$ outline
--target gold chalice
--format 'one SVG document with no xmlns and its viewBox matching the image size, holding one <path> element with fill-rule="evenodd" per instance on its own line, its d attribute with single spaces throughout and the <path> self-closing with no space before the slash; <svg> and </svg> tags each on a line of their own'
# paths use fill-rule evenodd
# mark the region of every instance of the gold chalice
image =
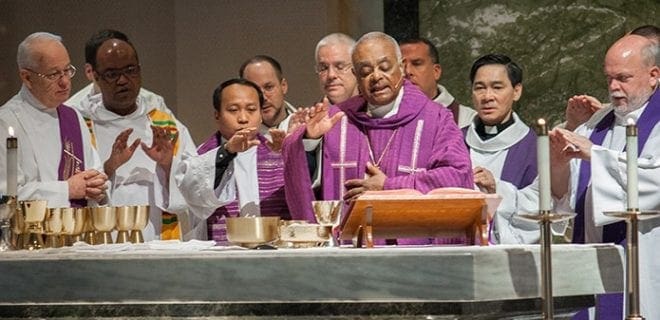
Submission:
<svg viewBox="0 0 660 320">
<path fill-rule="evenodd" d="M 62 218 L 62 229 L 60 237 L 63 246 L 70 246 L 73 244 L 72 237 L 77 234 L 79 236 L 82 230 L 82 211 L 80 211 L 78 219 L 79 221 L 75 218 L 77 218 L 76 214 L 77 208 L 61 208 Z M 78 232 L 75 233 L 77 228 Z M 80 225 L 77 225 L 78 222 Z"/>
<path fill-rule="evenodd" d="M 27 201 L 20 201 L 19 204 L 21 208 L 21 214 L 23 217 L 25 223 L 23 233 L 27 234 L 27 243 L 24 243 L 24 248 L 30 250 L 38 250 L 44 247 L 43 239 L 44 227 L 43 226 L 47 210 L 47 200 L 29 200 Z"/>
<path fill-rule="evenodd" d="M 98 233 L 98 242 L 104 244 L 112 244 L 113 242 L 111 232 L 114 228 L 116 224 L 116 220 L 115 209 L 114 207 L 103 206 L 101 207 L 95 207 L 91 208 L 92 214 L 92 220 L 94 228 Z"/>
<path fill-rule="evenodd" d="M 81 241 L 86 242 L 85 235 L 87 232 L 88 225 L 88 221 L 91 217 L 90 218 L 89 208 L 83 207 L 73 208 L 73 231 L 69 235 L 67 241 L 67 245 L 72 245 L 76 242 Z M 93 237 L 93 230 L 92 232 L 92 239 Z"/>
<path fill-rule="evenodd" d="M 11 243 L 13 247 L 17 250 L 24 249 L 25 236 L 24 234 L 25 224 L 25 220 L 20 204 L 19 206 L 15 201 L 14 205 L 16 209 L 14 214 L 11 218 L 10 222 L 11 226 Z"/>
<path fill-rule="evenodd" d="M 83 213 L 83 221 L 82 240 L 90 245 L 94 245 L 98 244 L 98 241 L 96 235 L 97 234 L 93 224 L 92 213 L 92 207 L 85 207 L 81 209 Z"/>
<path fill-rule="evenodd" d="M 143 243 L 144 239 L 142 231 L 146 226 L 149 220 L 149 205 L 139 205 L 133 206 L 135 209 L 135 221 L 133 226 L 131 232 L 130 238 L 132 243 Z"/>
<path fill-rule="evenodd" d="M 136 206 L 120 206 L 116 208 L 116 227 L 118 231 L 116 243 L 122 243 L 131 242 L 129 231 L 134 228 L 136 213 Z"/>
<path fill-rule="evenodd" d="M 60 240 L 60 235 L 63 229 L 62 208 L 48 208 L 44 222 L 45 233 L 46 235 L 45 247 L 50 248 L 58 248 L 63 246 Z"/>
<path fill-rule="evenodd" d="M 333 231 L 340 223 L 343 201 L 339 200 L 331 200 L 329 201 L 312 201 L 312 204 L 317 223 L 324 227 L 325 227 L 326 232 L 330 234 L 328 246 L 337 246 L 338 242 Z"/>
</svg>

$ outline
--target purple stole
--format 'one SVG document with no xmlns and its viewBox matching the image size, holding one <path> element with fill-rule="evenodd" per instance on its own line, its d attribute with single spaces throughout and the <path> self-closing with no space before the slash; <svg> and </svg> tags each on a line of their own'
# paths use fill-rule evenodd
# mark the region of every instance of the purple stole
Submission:
<svg viewBox="0 0 660 320">
<path fill-rule="evenodd" d="M 575 209 L 577 214 L 574 227 L 573 243 L 585 243 L 584 229 L 585 221 L 584 222 L 586 193 L 591 177 L 591 162 L 582 160 L 580 165 L 578 183 L 576 191 L 576 200 Z M 646 108 L 640 116 L 637 123 L 638 129 L 638 155 L 642 151 L 649 136 L 654 127 L 660 120 L 660 102 L 660 92 L 656 90 L 656 92 L 652 95 Z M 598 123 L 590 136 L 591 142 L 596 145 L 602 145 L 608 131 L 611 129 L 615 119 L 614 111 L 611 111 Z M 604 226 L 603 231 L 603 242 L 610 242 L 619 243 L 625 239 L 626 235 L 625 222 L 619 222 Z"/>
<path fill-rule="evenodd" d="M 536 135 L 533 130 L 529 129 L 527 134 L 519 141 L 509 148 L 503 167 L 500 179 L 513 184 L 519 189 L 523 189 L 532 183 L 538 174 L 537 170 L 536 147 Z M 464 136 L 468 132 L 469 126 L 462 129 Z"/>
<path fill-rule="evenodd" d="M 281 153 L 272 152 L 266 145 L 266 138 L 258 134 L 261 144 L 257 146 L 257 165 L 260 205 L 260 211 L 262 216 L 278 216 L 286 220 L 291 220 L 285 197 L 284 186 L 284 165 Z M 231 203 L 216 209 L 214 213 L 207 219 L 208 235 L 208 239 L 217 241 L 220 243 L 227 243 L 225 217 L 234 217 L 240 214 L 239 202 L 236 200 Z M 198 148 L 198 154 L 203 154 L 219 146 L 221 135 L 218 133 L 211 137 Z"/>
<path fill-rule="evenodd" d="M 60 105 L 57 109 L 60 130 L 60 134 L 62 145 L 62 151 L 58 171 L 58 180 L 65 181 L 76 173 L 84 171 L 84 159 L 83 142 L 80 124 L 76 111 L 68 106 Z M 86 199 L 70 199 L 70 203 L 71 207 L 83 207 L 87 205 Z"/>
</svg>

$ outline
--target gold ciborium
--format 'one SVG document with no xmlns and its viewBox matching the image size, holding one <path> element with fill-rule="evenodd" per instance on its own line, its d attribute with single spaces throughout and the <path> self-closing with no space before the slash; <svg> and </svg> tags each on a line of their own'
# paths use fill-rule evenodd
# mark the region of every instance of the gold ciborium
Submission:
<svg viewBox="0 0 660 320">
<path fill-rule="evenodd" d="M 144 241 L 142 230 L 145 228 L 149 220 L 149 205 L 139 205 L 133 206 L 135 209 L 135 221 L 133 226 L 131 230 L 130 238 L 132 243 L 143 243 Z"/>
<path fill-rule="evenodd" d="M 58 248 L 63 246 L 60 240 L 60 235 L 62 232 L 63 227 L 62 212 L 62 208 L 48 208 L 44 222 L 45 234 L 46 234 L 45 247 L 50 248 Z"/>
<path fill-rule="evenodd" d="M 337 246 L 338 244 L 335 233 L 333 231 L 340 223 L 343 201 L 339 200 L 332 200 L 328 201 L 312 201 L 313 210 L 318 224 L 326 228 L 326 231 L 331 235 L 327 244 L 329 246 Z"/>
<path fill-rule="evenodd" d="M 7 196 L 5 195 L 0 197 L 0 251 L 6 251 L 14 249 L 11 239 L 12 235 L 11 226 L 11 218 L 15 215 L 16 207 L 16 198 L 12 196 Z"/>
<path fill-rule="evenodd" d="M 23 248 L 29 250 L 38 250 L 44 247 L 43 239 L 44 227 L 44 222 L 47 211 L 47 200 L 29 200 L 27 201 L 18 201 L 21 209 L 20 216 L 21 214 L 24 220 L 24 226 L 23 233 L 27 235 L 27 242 L 24 241 Z"/>
<path fill-rule="evenodd" d="M 101 207 L 95 207 L 91 208 L 92 214 L 92 220 L 94 228 L 98 233 L 98 242 L 102 244 L 112 244 L 113 242 L 111 232 L 114 228 L 116 223 L 115 207 L 110 207 L 105 206 Z"/>
<path fill-rule="evenodd" d="M 124 243 L 131 242 L 130 235 L 129 231 L 133 229 L 135 223 L 136 211 L 136 206 L 120 206 L 116 208 L 116 227 L 118 231 L 116 243 Z"/>
</svg>

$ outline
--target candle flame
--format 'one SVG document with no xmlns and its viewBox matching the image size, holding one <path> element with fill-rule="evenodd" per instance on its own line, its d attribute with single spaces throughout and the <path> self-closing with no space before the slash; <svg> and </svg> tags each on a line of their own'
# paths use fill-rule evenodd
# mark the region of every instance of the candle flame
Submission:
<svg viewBox="0 0 660 320">
<path fill-rule="evenodd" d="M 540 118 L 537 120 L 537 124 L 540 126 L 544 126 L 546 125 L 546 121 L 542 118 Z"/>
<path fill-rule="evenodd" d="M 630 118 L 627 118 L 626 122 L 628 126 L 634 126 L 636 124 L 635 119 L 631 118 L 633 117 L 628 117 Z"/>
<path fill-rule="evenodd" d="M 14 137 L 14 131 L 13 127 L 9 126 L 8 128 L 8 132 L 9 136 Z"/>
</svg>

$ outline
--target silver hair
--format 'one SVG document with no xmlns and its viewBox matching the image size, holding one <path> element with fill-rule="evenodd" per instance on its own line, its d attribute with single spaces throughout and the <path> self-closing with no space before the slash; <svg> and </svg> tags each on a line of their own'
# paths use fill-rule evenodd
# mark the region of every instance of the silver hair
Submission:
<svg viewBox="0 0 660 320">
<path fill-rule="evenodd" d="M 382 32 L 374 31 L 375 32 L 370 32 L 366 34 L 359 38 L 359 39 L 351 49 L 350 53 L 352 58 L 355 48 L 363 42 L 379 39 L 388 41 L 394 46 L 398 64 L 402 62 L 402 53 L 397 41 L 392 37 Z"/>
<path fill-rule="evenodd" d="M 318 64 L 318 54 L 321 47 L 332 45 L 343 44 L 347 46 L 349 50 L 355 45 L 356 41 L 351 37 L 345 34 L 341 33 L 332 33 L 322 38 L 318 43 L 315 49 L 315 59 Z"/>
<path fill-rule="evenodd" d="M 49 41 L 56 41 L 62 43 L 62 37 L 51 33 L 45 32 L 35 32 L 26 37 L 23 41 L 19 44 L 17 52 L 17 63 L 19 68 L 36 68 L 36 63 L 35 58 L 33 50 L 33 44 L 38 42 Z"/>
</svg>

